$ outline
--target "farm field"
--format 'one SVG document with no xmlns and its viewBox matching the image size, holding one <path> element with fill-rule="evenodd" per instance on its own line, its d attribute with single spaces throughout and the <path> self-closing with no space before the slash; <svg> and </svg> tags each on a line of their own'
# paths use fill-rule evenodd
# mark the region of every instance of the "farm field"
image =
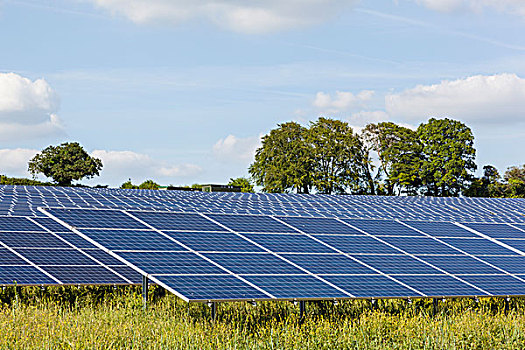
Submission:
<svg viewBox="0 0 525 350">
<path fill-rule="evenodd" d="M 209 306 L 202 304 L 188 304 L 169 294 L 164 295 L 153 285 L 150 291 L 152 300 L 147 311 L 143 311 L 140 287 L 31 287 L 5 288 L 1 291 L 0 338 L 0 349 L 296 349 L 300 348 L 319 349 L 516 349 L 525 348 L 525 301 L 520 299 L 511 299 L 509 312 L 505 314 L 503 300 L 486 298 L 477 302 L 471 299 L 463 299 L 440 301 L 438 313 L 434 316 L 431 300 L 416 300 L 411 303 L 401 300 L 380 300 L 373 311 L 368 300 L 345 301 L 335 305 L 331 302 L 307 302 L 307 318 L 300 325 L 298 307 L 290 302 L 260 302 L 255 306 L 248 303 L 219 303 L 216 323 L 211 323 Z"/>
</svg>

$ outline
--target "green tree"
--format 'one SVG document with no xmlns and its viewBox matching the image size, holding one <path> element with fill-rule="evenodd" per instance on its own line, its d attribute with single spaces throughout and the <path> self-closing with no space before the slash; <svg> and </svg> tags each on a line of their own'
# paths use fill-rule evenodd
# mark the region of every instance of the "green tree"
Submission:
<svg viewBox="0 0 525 350">
<path fill-rule="evenodd" d="M 490 165 L 485 165 L 483 168 L 483 173 L 482 177 L 473 179 L 469 187 L 462 193 L 468 197 L 505 197 L 505 185 L 501 181 L 501 177 L 498 171 L 494 166 Z"/>
<path fill-rule="evenodd" d="M 156 183 L 152 180 L 146 180 L 138 186 L 139 189 L 143 189 L 158 190 L 160 186 L 160 185 Z"/>
<path fill-rule="evenodd" d="M 256 150 L 255 161 L 249 166 L 249 171 L 256 184 L 263 187 L 263 191 L 276 193 L 295 191 L 299 193 L 309 193 L 312 185 L 312 149 L 306 141 L 308 130 L 299 124 L 294 122 L 290 122 L 281 124 L 262 139 L 262 146 Z"/>
<path fill-rule="evenodd" d="M 90 178 L 98 176 L 103 166 L 101 160 L 90 156 L 76 141 L 71 143 L 63 143 L 58 146 L 49 146 L 30 160 L 28 167 L 29 172 L 35 177 L 39 172 L 51 178 L 60 186 L 71 186 L 73 180 L 79 180 L 86 177 Z"/>
<path fill-rule="evenodd" d="M 420 141 L 416 132 L 410 129 L 403 127 L 391 122 L 384 122 L 376 124 L 370 124 L 366 126 L 362 133 L 364 141 L 371 149 L 377 153 L 380 165 L 378 173 L 378 177 L 384 178 L 384 188 L 387 195 L 401 194 L 401 192 L 413 195 L 417 193 L 421 184 L 419 176 L 419 170 L 421 166 L 422 156 L 422 146 Z"/>
<path fill-rule="evenodd" d="M 340 194 L 349 192 L 353 193 L 362 191 L 362 182 L 368 180 L 363 178 L 365 166 L 365 161 L 363 158 L 362 145 L 358 137 L 354 133 L 351 127 L 345 122 L 321 117 L 316 121 L 312 123 L 309 129 L 307 142 L 311 145 L 313 162 L 313 184 L 318 192 L 326 194 L 338 193 Z"/>
<path fill-rule="evenodd" d="M 508 168 L 504 175 L 504 179 L 506 184 L 505 192 L 507 197 L 525 198 L 525 164 L 521 167 L 515 166 Z"/>
<path fill-rule="evenodd" d="M 254 187 L 250 179 L 242 177 L 238 177 L 240 178 L 230 178 L 230 180 L 228 184 L 230 186 L 236 186 L 241 187 L 241 191 L 244 192 L 250 193 L 254 193 Z"/>
<path fill-rule="evenodd" d="M 420 174 L 421 180 L 424 187 L 424 194 L 434 196 L 456 196 L 460 194 L 462 190 L 468 188 L 473 177 L 471 173 L 476 170 L 477 167 L 474 161 L 476 152 L 473 146 L 474 141 L 474 137 L 471 129 L 461 122 L 449 119 L 437 119 L 431 118 L 428 122 L 420 125 L 417 130 L 418 137 L 422 145 L 423 153 L 423 160 L 421 165 Z"/>
<path fill-rule="evenodd" d="M 129 180 L 123 183 L 120 187 L 122 189 L 137 189 L 140 187 L 138 186 L 133 184 L 130 178 Z"/>
</svg>

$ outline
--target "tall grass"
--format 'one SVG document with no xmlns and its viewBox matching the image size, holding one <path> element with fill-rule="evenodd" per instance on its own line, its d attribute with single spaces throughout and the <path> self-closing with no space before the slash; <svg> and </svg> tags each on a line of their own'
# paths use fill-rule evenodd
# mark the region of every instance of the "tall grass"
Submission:
<svg viewBox="0 0 525 350">
<path fill-rule="evenodd" d="M 308 314 L 303 324 L 299 322 L 298 307 L 288 302 L 260 302 L 255 307 L 247 303 L 219 303 L 216 323 L 211 322 L 209 308 L 203 304 L 188 304 L 171 295 L 160 296 L 160 289 L 152 288 L 153 300 L 147 310 L 143 311 L 140 289 L 136 287 L 89 287 L 15 288 L 9 287 L 0 292 L 0 349 L 303 349 L 525 349 L 525 301 L 513 298 L 510 313 L 504 314 L 502 299 L 481 299 L 479 303 L 469 299 L 448 300 L 440 303 L 438 313 L 433 317 L 431 301 L 417 300 L 410 304 L 402 300 L 381 300 L 373 311 L 368 301 L 361 300 L 341 302 L 336 306 L 329 302 L 307 302 Z"/>
</svg>

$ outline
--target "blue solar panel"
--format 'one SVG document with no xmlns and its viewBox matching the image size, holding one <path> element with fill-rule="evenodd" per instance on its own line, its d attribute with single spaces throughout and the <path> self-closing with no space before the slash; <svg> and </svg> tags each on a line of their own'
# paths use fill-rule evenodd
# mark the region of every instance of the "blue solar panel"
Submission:
<svg viewBox="0 0 525 350">
<path fill-rule="evenodd" d="M 148 229 L 148 227 L 133 219 L 121 211 L 111 210 L 96 210 L 74 209 L 47 209 L 47 211 L 57 218 L 78 229 L 87 228 L 95 228 L 116 229 L 120 228 L 133 229 Z"/>
<path fill-rule="evenodd" d="M 525 256 L 504 256 L 490 257 L 486 257 L 482 257 L 482 261 L 483 260 L 508 272 L 512 274 L 525 274 Z"/>
<path fill-rule="evenodd" d="M 487 294 L 459 280 L 447 275 L 421 275 L 409 276 L 403 275 L 405 276 L 396 276 L 396 279 L 422 292 L 428 296 L 440 297 L 443 296 L 478 296 L 487 295 Z M 461 276 L 462 280 L 465 276 Z"/>
<path fill-rule="evenodd" d="M 418 232 L 406 226 L 394 221 L 382 220 L 360 220 L 344 219 L 343 221 L 359 229 L 364 231 L 369 234 L 374 235 L 381 235 L 404 236 L 417 236 L 421 237 L 422 235 Z"/>
<path fill-rule="evenodd" d="M 416 297 L 422 295 L 386 277 L 382 275 L 351 276 L 343 276 L 321 276 L 326 280 L 341 288 L 357 297 L 368 297 L 373 296 L 378 298 L 401 297 Z"/>
<path fill-rule="evenodd" d="M 374 270 L 370 269 L 363 265 L 353 260 L 349 257 L 345 255 L 335 253 L 337 254 L 282 254 L 283 257 L 315 274 L 377 274 Z"/>
<path fill-rule="evenodd" d="M 71 248 L 68 244 L 53 235 L 53 234 L 45 232 L 36 233 L 14 232 L 0 232 L 0 241 L 12 248 L 19 247 L 17 248 L 24 247 L 28 248 L 31 247 L 64 248 Z"/>
<path fill-rule="evenodd" d="M 286 233 L 297 233 L 297 231 L 267 216 L 250 216 L 252 215 L 242 216 L 225 215 L 215 214 L 209 214 L 206 216 L 216 221 L 237 232 L 263 232 Z"/>
<path fill-rule="evenodd" d="M 206 219 L 198 214 L 166 213 L 168 212 L 141 212 L 137 211 L 135 212 L 131 212 L 132 215 L 160 230 L 194 231 L 226 231 L 225 229 L 209 220 Z"/>
<path fill-rule="evenodd" d="M 49 265 L 97 265 L 97 263 L 77 250 L 73 249 L 15 249 L 15 251 L 19 253 L 33 263 L 40 266 Z"/>
<path fill-rule="evenodd" d="M 135 266 L 145 271 L 149 274 L 224 274 L 226 272 L 204 259 L 191 252 L 120 252 L 119 255 Z"/>
<path fill-rule="evenodd" d="M 454 249 L 431 238 L 407 237 L 381 237 L 381 239 L 411 254 L 417 255 L 422 254 L 462 254 Z"/>
<path fill-rule="evenodd" d="M 302 253 L 332 253 L 335 251 L 327 247 L 321 243 L 305 235 L 300 234 L 296 235 L 288 234 L 250 234 L 246 233 L 244 236 L 253 241 L 272 251 L 277 252 Z"/>
<path fill-rule="evenodd" d="M 499 239 L 498 241 L 518 250 L 525 253 L 525 240 L 511 239 Z M 513 255 L 512 253 L 510 254 L 505 254 L 508 255 Z"/>
<path fill-rule="evenodd" d="M 60 280 L 63 284 L 87 284 L 91 285 L 96 284 L 128 284 L 128 282 L 126 281 L 107 269 L 101 266 L 44 266 L 43 269 Z"/>
<path fill-rule="evenodd" d="M 127 266 L 111 266 L 110 269 L 121 275 L 132 283 L 134 284 L 138 284 L 142 283 L 142 276 L 138 272 L 131 268 Z"/>
<path fill-rule="evenodd" d="M 488 236 L 494 238 L 525 238 L 525 232 L 521 231 L 510 226 L 505 224 L 492 224 L 470 223 L 464 224 L 464 225 Z"/>
<path fill-rule="evenodd" d="M 362 235 L 362 233 L 334 219 L 324 218 L 315 218 L 293 217 L 279 217 L 279 219 L 306 233 L 315 234 L 355 234 Z"/>
<path fill-rule="evenodd" d="M 445 271 L 451 274 L 500 274 L 500 271 L 484 263 L 479 261 L 472 257 L 465 255 L 456 255 L 454 256 L 421 256 L 420 258 Z M 485 256 L 482 260 L 489 262 Z"/>
<path fill-rule="evenodd" d="M 186 249 L 180 245 L 159 233 L 155 231 L 123 230 L 82 230 L 82 232 L 91 239 L 102 245 L 109 250 L 162 250 L 185 251 Z"/>
<path fill-rule="evenodd" d="M 37 217 L 33 217 L 32 220 L 43 226 L 48 230 L 56 233 L 59 232 L 70 232 L 67 228 L 50 218 Z"/>
<path fill-rule="evenodd" d="M 156 279 L 185 296 L 190 300 L 196 301 L 219 300 L 240 300 L 263 299 L 270 299 L 270 297 L 246 283 L 231 275 L 223 275 L 221 276 L 155 276 Z"/>
<path fill-rule="evenodd" d="M 15 231 L 36 232 L 41 232 L 45 230 L 24 217 L 7 217 L 3 216 L 5 217 L 0 217 L 0 231 L 6 231 L 11 232 Z"/>
<path fill-rule="evenodd" d="M 291 264 L 269 253 L 239 253 L 235 254 L 227 253 L 209 253 L 204 255 L 220 265 L 237 274 L 302 274 L 306 273 Z"/>
<path fill-rule="evenodd" d="M 52 284 L 57 284 L 54 280 L 32 266 L 0 266 L 0 285 L 29 285 Z"/>
<path fill-rule="evenodd" d="M 123 265 L 124 263 L 115 258 L 106 252 L 100 249 L 84 249 L 83 252 L 87 254 L 91 257 L 95 259 L 104 265 Z"/>
<path fill-rule="evenodd" d="M 413 221 L 403 221 L 407 224 L 414 228 L 432 236 L 439 237 L 464 237 L 468 238 L 479 237 L 479 236 L 471 232 L 451 223 L 445 222 L 435 222 Z"/>
<path fill-rule="evenodd" d="M 192 249 L 196 251 L 207 251 L 236 252 L 260 252 L 264 251 L 263 249 L 236 235 L 236 234 L 228 232 L 223 232 L 219 233 L 215 232 L 165 232 L 171 237 Z"/>
<path fill-rule="evenodd" d="M 256 285 L 275 296 L 277 298 L 287 299 L 294 298 L 318 298 L 322 299 L 341 298 L 345 298 L 349 297 L 348 295 L 314 277 L 309 275 L 291 276 L 274 275 L 272 276 L 244 276 L 245 279 Z"/>
<path fill-rule="evenodd" d="M 474 255 L 517 255 L 515 252 L 490 241 L 483 239 L 471 239 L 449 238 L 443 238 L 442 240 L 447 243 L 464 251 L 469 254 Z"/>
<path fill-rule="evenodd" d="M 525 295 L 525 282 L 519 280 L 511 276 L 505 275 L 476 275 L 474 276 L 462 276 L 461 278 L 485 290 L 494 295 L 498 295 L 502 296 L 509 295 Z"/>
<path fill-rule="evenodd" d="M 432 267 L 416 259 L 409 256 L 399 255 L 391 255 L 387 256 L 379 255 L 362 255 L 360 256 L 356 256 L 359 260 L 377 269 L 383 273 L 391 275 L 402 274 L 435 274 L 440 272 Z"/>
<path fill-rule="evenodd" d="M 360 254 L 399 254 L 399 251 L 368 236 L 347 236 L 337 235 L 333 236 L 329 235 L 316 235 L 315 237 L 333 247 L 345 253 Z"/>
<path fill-rule="evenodd" d="M 12 252 L 5 248 L 0 248 L 0 265 L 24 265 L 28 264 L 27 262 Z"/>
<path fill-rule="evenodd" d="M 96 246 L 91 243 L 83 238 L 77 234 L 72 232 L 64 232 L 62 233 L 57 233 L 57 235 L 64 239 L 69 243 L 76 247 L 77 248 L 96 248 Z"/>
</svg>

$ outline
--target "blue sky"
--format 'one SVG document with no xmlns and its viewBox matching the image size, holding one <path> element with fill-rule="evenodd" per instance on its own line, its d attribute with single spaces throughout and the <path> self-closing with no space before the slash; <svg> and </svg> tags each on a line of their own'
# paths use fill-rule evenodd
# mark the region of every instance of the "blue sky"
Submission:
<svg viewBox="0 0 525 350">
<path fill-rule="evenodd" d="M 507 166 L 525 164 L 525 4 L 520 0 L 366 0 L 358 1 L 324 0 L 236 1 L 198 0 L 190 2 L 178 0 L 0 0 L 0 172 L 13 176 L 26 176 L 27 160 L 44 147 L 66 141 L 78 141 L 92 154 L 103 159 L 105 166 L 101 177 L 85 182 L 118 185 L 130 178 L 138 183 L 149 177 L 163 184 L 226 183 L 230 177 L 245 176 L 260 137 L 281 122 L 295 120 L 305 124 L 323 115 L 346 120 L 358 130 L 368 123 L 389 120 L 413 127 L 432 116 L 454 118 L 464 122 L 475 131 L 478 165 L 493 164 L 503 172 Z"/>
</svg>

